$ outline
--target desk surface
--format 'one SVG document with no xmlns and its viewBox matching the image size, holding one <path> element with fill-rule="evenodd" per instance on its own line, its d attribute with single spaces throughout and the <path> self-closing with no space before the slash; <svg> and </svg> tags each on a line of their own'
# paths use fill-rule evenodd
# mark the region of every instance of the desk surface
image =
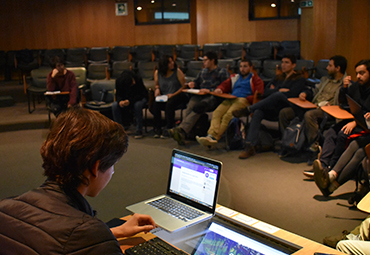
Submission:
<svg viewBox="0 0 370 255">
<path fill-rule="evenodd" d="M 250 217 L 228 208 L 220 205 L 217 205 L 217 215 L 220 217 L 242 225 L 257 229 L 260 231 L 265 232 L 269 235 L 272 235 L 281 239 L 302 247 L 303 248 L 292 254 L 296 255 L 301 255 L 314 254 L 315 252 L 319 252 L 331 254 L 343 254 L 343 253 L 324 245 L 292 233 L 279 228 L 269 224 Z M 123 238 L 118 240 L 122 250 L 123 251 L 133 246 L 155 237 L 156 236 L 150 233 L 146 234 L 141 233 L 129 238 Z M 131 216 L 125 216 L 126 219 Z"/>
<path fill-rule="evenodd" d="M 208 95 L 208 94 L 220 97 L 227 99 L 233 99 L 237 98 L 236 96 L 226 93 L 222 93 L 222 94 L 211 92 L 207 93 L 203 92 L 199 92 L 199 90 L 197 89 L 184 89 L 183 92 L 184 92 L 197 95 Z"/>
<path fill-rule="evenodd" d="M 334 106 L 325 106 L 321 107 L 322 110 L 332 116 L 336 118 L 337 119 L 352 119 L 354 118 L 353 115 L 346 111 L 340 108 L 340 107 L 336 105 Z"/>
<path fill-rule="evenodd" d="M 317 108 L 317 106 L 311 102 L 307 100 L 303 101 L 298 98 L 288 98 L 288 101 L 302 108 L 309 109 L 313 109 Z"/>
</svg>

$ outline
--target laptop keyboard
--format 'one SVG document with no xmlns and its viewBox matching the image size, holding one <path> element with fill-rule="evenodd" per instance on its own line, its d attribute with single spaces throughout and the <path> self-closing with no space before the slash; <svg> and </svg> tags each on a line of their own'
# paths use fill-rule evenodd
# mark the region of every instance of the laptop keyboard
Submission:
<svg viewBox="0 0 370 255">
<path fill-rule="evenodd" d="M 194 219 L 204 214 L 204 213 L 200 212 L 178 202 L 167 197 L 166 197 L 147 203 L 150 205 L 171 215 L 177 218 L 186 222 Z"/>
<path fill-rule="evenodd" d="M 184 252 L 175 248 L 167 243 L 161 239 L 157 237 L 150 240 L 125 250 L 125 254 L 130 255 L 163 255 L 161 254 L 168 255 L 166 254 L 173 255 L 184 255 L 188 254 Z"/>
</svg>

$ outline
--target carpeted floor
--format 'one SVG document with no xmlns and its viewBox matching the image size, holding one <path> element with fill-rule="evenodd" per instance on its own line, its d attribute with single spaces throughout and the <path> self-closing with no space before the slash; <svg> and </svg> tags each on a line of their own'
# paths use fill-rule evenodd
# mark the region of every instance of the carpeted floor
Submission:
<svg viewBox="0 0 370 255">
<path fill-rule="evenodd" d="M 278 158 L 277 154 L 273 152 L 262 153 L 246 160 L 238 160 L 239 151 L 225 151 L 222 142 L 216 150 L 205 150 L 194 141 L 190 141 L 186 146 L 178 146 L 176 142 L 171 139 L 154 139 L 149 132 L 143 139 L 136 140 L 131 136 L 128 151 L 116 165 L 114 176 L 106 188 L 95 198 L 88 198 L 100 218 L 106 221 L 114 217 L 118 217 L 128 214 L 126 206 L 165 192 L 171 152 L 173 148 L 178 148 L 209 157 L 221 160 L 224 165 L 220 190 L 219 203 L 292 232 L 320 242 L 325 236 L 339 234 L 343 229 L 351 230 L 362 221 L 353 219 L 364 219 L 368 215 L 338 204 L 348 205 L 347 200 L 350 194 L 355 188 L 355 183 L 351 181 L 341 187 L 329 198 L 324 198 L 313 182 L 304 178 L 301 171 L 308 168 L 303 158 L 289 158 L 284 161 Z M 42 175 L 42 162 L 39 152 L 40 147 L 47 134 L 48 117 L 43 104 L 37 105 L 36 111 L 30 115 L 27 111 L 27 104 L 23 101 L 11 107 L 0 108 L 0 160 L 1 164 L 0 193 L 0 199 L 22 193 L 41 184 L 44 179 Z M 339 219 L 333 217 L 348 218 Z"/>
</svg>

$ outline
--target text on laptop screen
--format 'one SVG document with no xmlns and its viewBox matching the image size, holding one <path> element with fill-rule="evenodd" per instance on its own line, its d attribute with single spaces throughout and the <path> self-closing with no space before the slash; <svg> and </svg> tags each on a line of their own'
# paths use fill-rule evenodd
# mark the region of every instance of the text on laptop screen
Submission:
<svg viewBox="0 0 370 255">
<path fill-rule="evenodd" d="M 219 171 L 218 166 L 204 161 L 199 160 L 175 153 L 175 154 L 172 158 L 172 174 L 170 182 L 170 191 L 173 193 L 194 201 L 208 207 L 212 208 L 215 194 L 218 172 Z"/>
</svg>

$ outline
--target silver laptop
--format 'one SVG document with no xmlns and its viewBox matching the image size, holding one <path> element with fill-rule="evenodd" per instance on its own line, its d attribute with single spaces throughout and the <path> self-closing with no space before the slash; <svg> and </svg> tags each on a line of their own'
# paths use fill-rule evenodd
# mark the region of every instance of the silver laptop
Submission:
<svg viewBox="0 0 370 255">
<path fill-rule="evenodd" d="M 354 117 L 357 124 L 363 128 L 365 130 L 369 131 L 370 125 L 370 120 L 366 120 L 364 116 L 364 112 L 362 109 L 361 105 L 360 105 L 352 98 L 348 95 L 346 93 L 347 100 L 351 113 Z"/>
<path fill-rule="evenodd" d="M 125 208 L 134 213 L 149 214 L 154 220 L 158 226 L 170 232 L 173 232 L 187 227 L 211 218 L 215 212 L 219 187 L 222 162 L 180 150 L 174 149 L 172 153 L 171 160 L 168 184 L 166 194 L 135 204 L 129 206 Z"/>
</svg>

